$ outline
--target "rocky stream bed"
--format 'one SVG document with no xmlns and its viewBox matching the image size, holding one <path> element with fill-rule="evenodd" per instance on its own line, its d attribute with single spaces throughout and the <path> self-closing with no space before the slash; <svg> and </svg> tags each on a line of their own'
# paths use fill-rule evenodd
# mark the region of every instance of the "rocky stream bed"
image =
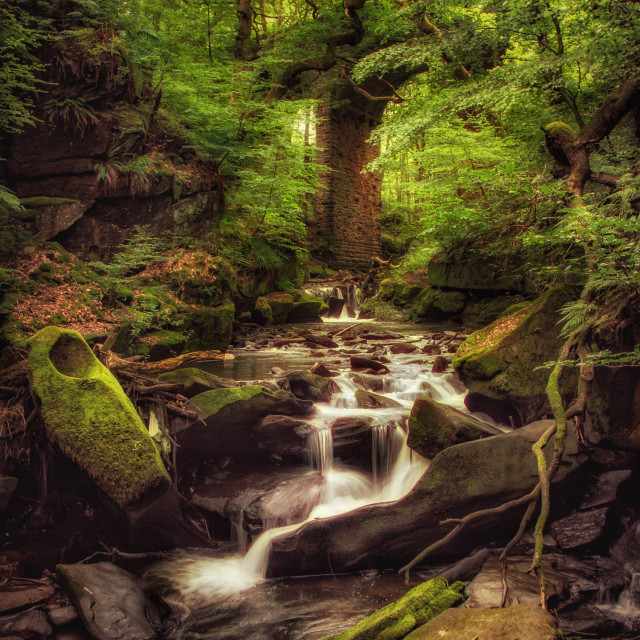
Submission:
<svg viewBox="0 0 640 640">
<path fill-rule="evenodd" d="M 4 542 L 1 550 L 0 637 L 78 639 L 196 638 L 209 640 L 350 637 L 388 637 L 377 632 L 347 635 L 346 629 L 424 581 L 442 575 L 453 585 L 464 581 L 468 595 L 462 607 L 486 610 L 500 607 L 504 594 L 498 552 L 516 531 L 523 509 L 511 509 L 471 525 L 412 571 L 408 587 L 396 571 L 452 528 L 441 521 L 502 503 L 531 489 L 538 473 L 530 447 L 551 421 L 543 419 L 514 430 L 508 400 L 486 401 L 483 412 L 469 413 L 467 390 L 451 366 L 451 358 L 466 336 L 460 329 L 338 321 L 276 328 L 241 323 L 233 338 L 232 358 L 195 364 L 140 383 L 121 378 L 154 445 L 143 455 L 143 445 L 124 443 L 147 474 L 133 483 L 117 483 L 127 472 L 112 431 L 102 431 L 94 417 L 92 438 L 110 438 L 106 463 L 92 440 L 91 456 L 70 444 L 64 430 L 76 423 L 67 415 L 54 430 L 51 417 L 74 407 L 75 397 L 92 384 L 81 382 L 67 402 L 55 379 L 89 380 L 98 361 L 71 331 L 47 334 L 47 377 L 30 357 L 31 383 L 46 423 L 46 435 L 40 417 L 29 416 L 22 430 L 2 431 L 6 460 L 3 487 Z M 586 445 L 581 431 L 572 428 L 561 473 L 554 484 L 553 521 L 544 542 L 549 604 L 557 619 L 527 623 L 528 635 L 498 635 L 493 620 L 475 619 L 476 638 L 554 638 L 556 622 L 567 638 L 632 638 L 637 632 L 640 560 L 635 453 Z M 506 605 L 539 605 L 539 586 L 529 569 L 532 540 L 526 535 L 509 555 Z M 433 637 L 409 630 L 393 637 Z M 103 377 L 102 399 L 109 395 L 112 383 Z M 530 610 L 510 609 L 524 621 Z M 108 402 L 128 402 L 114 391 Z"/>
</svg>

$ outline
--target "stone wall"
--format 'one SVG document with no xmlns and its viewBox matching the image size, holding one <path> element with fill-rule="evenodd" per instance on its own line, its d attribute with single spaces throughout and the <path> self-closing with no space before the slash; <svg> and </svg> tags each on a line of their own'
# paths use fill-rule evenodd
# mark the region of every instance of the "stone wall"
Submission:
<svg viewBox="0 0 640 640">
<path fill-rule="evenodd" d="M 321 187 L 315 201 L 314 243 L 330 266 L 334 268 L 367 268 L 372 257 L 379 255 L 381 248 L 381 187 L 382 177 L 380 173 L 363 172 L 363 168 L 378 156 L 378 148 L 367 141 L 373 129 L 377 126 L 384 106 L 377 102 L 362 109 L 356 100 L 336 108 L 326 106 L 319 108 L 316 132 L 316 143 L 319 148 L 317 161 L 331 169 L 320 176 Z"/>
</svg>

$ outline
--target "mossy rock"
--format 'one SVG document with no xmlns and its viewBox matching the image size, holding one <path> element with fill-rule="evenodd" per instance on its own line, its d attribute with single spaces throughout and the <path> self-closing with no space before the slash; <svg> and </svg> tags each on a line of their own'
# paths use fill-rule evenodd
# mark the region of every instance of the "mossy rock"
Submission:
<svg viewBox="0 0 640 640">
<path fill-rule="evenodd" d="M 251 312 L 251 321 L 262 326 L 273 324 L 273 312 L 268 300 L 264 297 L 259 297 L 256 302 L 254 309 Z"/>
<path fill-rule="evenodd" d="M 281 324 L 286 323 L 290 313 L 294 307 L 294 301 L 293 296 L 289 293 L 271 293 L 264 297 L 271 310 L 273 324 Z"/>
<path fill-rule="evenodd" d="M 397 279 L 391 278 L 385 278 L 380 282 L 378 290 L 377 297 L 381 300 L 388 301 L 390 302 L 393 298 L 395 294 L 396 288 Z"/>
<path fill-rule="evenodd" d="M 429 287 L 422 290 L 417 297 L 413 310 L 418 317 L 438 320 L 453 316 L 460 316 L 465 306 L 466 296 L 463 291 L 446 291 L 433 287 Z"/>
<path fill-rule="evenodd" d="M 416 586 L 398 600 L 382 608 L 343 633 L 326 638 L 325 640 L 400 640 L 417 627 L 424 624 L 439 614 L 453 606 L 460 604 L 465 598 L 463 582 L 456 582 L 450 586 L 444 578 L 435 578 Z"/>
<path fill-rule="evenodd" d="M 321 297 L 305 293 L 302 293 L 298 299 L 294 304 L 293 308 L 288 315 L 287 322 L 312 322 L 318 320 L 323 312 L 328 310 L 328 305 L 325 304 Z"/>
<path fill-rule="evenodd" d="M 308 415 L 313 409 L 312 402 L 299 400 L 291 393 L 283 390 L 273 391 L 261 385 L 247 385 L 245 386 L 212 389 L 199 394 L 189 400 L 185 407 L 196 412 L 200 420 L 196 422 L 191 421 L 176 425 L 175 435 L 183 454 L 200 459 L 229 456 L 235 459 L 250 459 L 256 456 L 257 444 L 251 436 L 252 428 L 267 414 L 296 415 Z M 261 451 L 260 456 L 266 455 Z"/>
<path fill-rule="evenodd" d="M 39 400 L 48 438 L 69 458 L 88 474 L 99 488 L 123 508 L 133 505 L 161 487 L 168 486 L 169 478 L 154 444 L 134 407 L 113 375 L 97 359 L 78 332 L 47 326 L 28 341 L 30 351 L 28 364 L 32 390 Z"/>
<path fill-rule="evenodd" d="M 524 279 L 518 272 L 520 266 L 515 259 L 511 265 L 498 265 L 486 258 L 469 254 L 465 259 L 453 261 L 443 257 L 436 257 L 430 261 L 427 274 L 427 284 L 437 287 L 455 289 L 484 291 L 488 290 L 503 291 L 525 291 L 526 287 Z"/>
<path fill-rule="evenodd" d="M 184 317 L 182 326 L 188 336 L 187 351 L 210 350 L 216 350 L 224 351 L 228 348 L 231 338 L 235 309 L 234 302 L 228 301 L 224 304 L 216 307 L 199 307 L 194 309 Z"/>
<path fill-rule="evenodd" d="M 503 315 L 511 313 L 517 308 L 522 309 L 529 303 L 524 297 L 517 295 L 510 295 L 491 297 L 484 297 L 468 300 L 465 305 L 462 315 L 463 322 L 476 326 L 484 326 L 496 320 Z"/>
<path fill-rule="evenodd" d="M 176 384 L 184 384 L 181 394 L 190 398 L 209 390 L 235 386 L 235 383 L 231 380 L 223 378 L 197 368 L 190 367 L 176 370 L 159 375 L 158 378 L 161 382 Z"/>
<path fill-rule="evenodd" d="M 523 604 L 504 608 L 491 609 L 463 608 L 449 609 L 407 635 L 405 640 L 431 640 L 438 637 L 447 640 L 559 640 L 564 636 L 557 630 L 555 618 L 548 612 L 535 605 Z"/>
<path fill-rule="evenodd" d="M 187 339 L 184 334 L 176 331 L 163 330 L 148 333 L 144 335 L 142 346 L 147 346 L 149 359 L 153 361 L 161 360 L 177 356 L 183 353 L 186 347 Z"/>
<path fill-rule="evenodd" d="M 420 397 L 414 402 L 409 419 L 409 426 L 408 445 L 423 456 L 427 458 L 432 458 L 440 451 L 457 444 L 501 434 L 500 430 L 475 418 L 471 415 L 440 403 L 428 397 Z"/>
<path fill-rule="evenodd" d="M 569 285 L 562 285 L 551 289 L 538 299 L 505 315 L 486 327 L 473 333 L 459 348 L 453 359 L 453 365 L 471 391 L 482 394 L 490 398 L 507 399 L 516 406 L 524 423 L 534 420 L 550 410 L 546 404 L 546 387 L 550 369 L 540 367 L 556 359 L 564 341 L 560 335 L 560 308 L 575 297 L 577 291 Z M 575 376 L 564 377 L 562 393 L 570 393 L 575 381 Z"/>
</svg>

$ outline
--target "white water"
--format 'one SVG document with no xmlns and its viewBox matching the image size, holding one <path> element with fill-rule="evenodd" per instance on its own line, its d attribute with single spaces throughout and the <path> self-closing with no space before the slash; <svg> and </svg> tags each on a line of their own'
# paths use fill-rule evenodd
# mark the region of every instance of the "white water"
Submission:
<svg viewBox="0 0 640 640">
<path fill-rule="evenodd" d="M 321 476 L 322 484 L 317 503 L 303 522 L 267 530 L 257 537 L 246 554 L 220 558 L 204 558 L 200 556 L 185 556 L 158 567 L 155 571 L 169 576 L 187 602 L 207 602 L 243 591 L 265 580 L 270 548 L 273 540 L 298 529 L 311 520 L 336 516 L 366 505 L 399 500 L 412 489 L 428 468 L 428 461 L 409 449 L 403 425 L 415 398 L 426 391 L 435 398 L 454 406 L 462 406 L 464 394 L 456 391 L 444 378 L 424 371 L 421 366 L 399 363 L 389 365 L 391 371 L 386 396 L 398 401 L 402 406 L 394 408 L 370 409 L 358 408 L 355 398 L 356 385 L 347 373 L 334 379 L 342 391 L 335 393 L 330 404 L 316 404 L 317 413 L 313 421 L 316 430 L 310 437 L 311 463 Z M 333 457 L 331 425 L 337 418 L 373 418 L 375 422 L 372 433 L 372 475 L 334 463 Z M 238 531 L 239 542 L 243 534 Z"/>
</svg>

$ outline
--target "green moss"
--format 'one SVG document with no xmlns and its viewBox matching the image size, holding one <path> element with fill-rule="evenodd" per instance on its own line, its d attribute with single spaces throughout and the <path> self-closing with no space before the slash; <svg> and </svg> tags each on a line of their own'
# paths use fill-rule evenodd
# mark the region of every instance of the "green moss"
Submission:
<svg viewBox="0 0 640 640">
<path fill-rule="evenodd" d="M 28 209 L 33 209 L 51 206 L 58 206 L 63 204 L 78 203 L 79 201 L 69 198 L 42 196 L 35 196 L 31 197 L 21 198 L 21 205 Z"/>
<path fill-rule="evenodd" d="M 263 297 L 259 297 L 254 308 L 251 313 L 251 321 L 263 326 L 269 324 L 273 324 L 273 313 L 268 301 Z"/>
<path fill-rule="evenodd" d="M 414 629 L 430 620 L 440 613 L 464 600 L 464 583 L 457 582 L 450 586 L 444 578 L 434 578 L 415 587 L 397 601 L 386 606 L 341 634 L 331 636 L 330 640 L 399 640 L 403 638 Z"/>
<path fill-rule="evenodd" d="M 573 142 L 577 137 L 577 132 L 570 126 L 561 121 L 555 121 L 546 125 L 544 128 L 545 133 Z"/>
<path fill-rule="evenodd" d="M 453 359 L 453 365 L 470 388 L 494 397 L 521 397 L 544 396 L 549 371 L 540 366 L 555 359 L 563 342 L 559 335 L 560 330 L 558 324 L 560 307 L 575 297 L 575 289 L 565 284 L 549 290 L 543 296 L 524 306 L 518 305 L 490 325 L 472 334 L 459 348 Z"/>
<path fill-rule="evenodd" d="M 197 407 L 200 412 L 208 416 L 214 416 L 223 409 L 236 402 L 243 402 L 251 399 L 261 394 L 265 394 L 269 396 L 274 396 L 273 392 L 262 386 L 258 385 L 248 385 L 243 387 L 239 387 L 212 389 L 197 396 Z"/>
<path fill-rule="evenodd" d="M 273 324 L 281 324 L 287 322 L 287 319 L 294 306 L 294 301 L 292 295 L 288 293 L 271 293 L 264 297 L 271 310 Z"/>
<path fill-rule="evenodd" d="M 188 335 L 186 351 L 209 350 L 216 350 L 225 351 L 230 343 L 235 311 L 235 306 L 233 302 L 227 301 L 222 305 L 215 307 L 200 307 L 192 310 L 184 317 L 182 326 Z"/>
<path fill-rule="evenodd" d="M 323 312 L 327 310 L 328 306 L 324 303 L 321 297 L 311 295 L 303 292 L 295 303 L 287 318 L 287 322 L 309 322 L 317 320 Z"/>
<path fill-rule="evenodd" d="M 157 488 L 168 483 L 169 478 L 155 447 L 135 409 L 115 378 L 96 358 L 87 344 L 77 332 L 48 326 L 29 340 L 29 368 L 32 390 L 39 399 L 48 437 L 61 451 L 87 473 L 106 494 L 122 507 L 130 506 Z"/>
</svg>

